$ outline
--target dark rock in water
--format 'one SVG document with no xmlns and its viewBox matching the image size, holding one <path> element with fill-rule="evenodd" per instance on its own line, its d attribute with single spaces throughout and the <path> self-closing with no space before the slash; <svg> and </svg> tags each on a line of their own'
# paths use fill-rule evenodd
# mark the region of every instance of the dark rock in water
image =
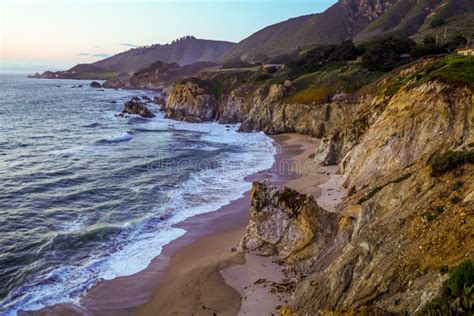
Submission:
<svg viewBox="0 0 474 316">
<path fill-rule="evenodd" d="M 110 103 L 115 104 L 118 102 L 114 100 L 112 101 L 110 101 Z"/>
<path fill-rule="evenodd" d="M 160 106 L 160 108 L 162 108 L 166 106 L 166 98 L 163 96 L 156 96 L 158 97 L 154 97 L 153 103 L 154 103 Z"/>
<path fill-rule="evenodd" d="M 135 97 L 131 100 L 126 102 L 124 108 L 122 112 L 123 116 L 125 114 L 137 114 L 141 116 L 147 118 L 151 118 L 156 116 L 145 106 L 143 102 L 141 102 L 139 98 Z"/>
<path fill-rule="evenodd" d="M 145 96 L 140 97 L 142 98 L 142 99 L 145 103 L 149 103 L 153 102 L 151 98 L 145 95 Z"/>
<path fill-rule="evenodd" d="M 95 81 L 93 81 L 90 83 L 90 87 L 95 88 L 102 88 L 102 86 L 99 82 Z"/>
</svg>

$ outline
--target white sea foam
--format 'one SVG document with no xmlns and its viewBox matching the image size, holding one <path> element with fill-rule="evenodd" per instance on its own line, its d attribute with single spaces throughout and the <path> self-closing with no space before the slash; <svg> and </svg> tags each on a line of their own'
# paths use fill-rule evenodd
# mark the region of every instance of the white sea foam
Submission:
<svg viewBox="0 0 474 316">
<path fill-rule="evenodd" d="M 241 197 L 243 193 L 250 189 L 251 184 L 243 179 L 247 176 L 269 168 L 273 165 L 275 151 L 272 140 L 262 133 L 237 133 L 238 125 L 225 126 L 215 123 L 194 124 L 170 121 L 159 117 L 144 125 L 151 130 L 165 127 L 173 129 L 201 132 L 201 140 L 208 143 L 200 149 L 216 150 L 225 145 L 244 145 L 245 152 L 223 152 L 219 168 L 204 169 L 195 173 L 186 181 L 177 185 L 173 190 L 168 191 L 169 203 L 162 205 L 152 214 L 136 223 L 125 225 L 130 233 L 121 241 L 122 245 L 114 252 L 108 256 L 91 258 L 81 266 L 64 266 L 50 272 L 59 282 L 42 284 L 28 290 L 21 299 L 22 304 L 7 306 L 7 314 L 15 315 L 20 308 L 24 310 L 37 310 L 49 305 L 67 302 L 77 304 L 79 296 L 101 279 L 111 279 L 134 274 L 146 268 L 153 259 L 161 253 L 163 246 L 185 234 L 184 230 L 172 226 L 195 215 L 216 211 L 223 206 Z M 107 139 L 112 142 L 129 140 L 133 137 L 127 132 Z M 152 220 L 154 215 L 163 213 L 171 214 L 165 221 Z M 83 223 L 73 223 L 69 229 L 74 230 Z"/>
<path fill-rule="evenodd" d="M 132 137 L 133 136 L 126 132 L 118 135 L 112 136 L 108 138 L 107 137 L 107 141 L 112 142 L 120 142 L 130 140 Z"/>
</svg>

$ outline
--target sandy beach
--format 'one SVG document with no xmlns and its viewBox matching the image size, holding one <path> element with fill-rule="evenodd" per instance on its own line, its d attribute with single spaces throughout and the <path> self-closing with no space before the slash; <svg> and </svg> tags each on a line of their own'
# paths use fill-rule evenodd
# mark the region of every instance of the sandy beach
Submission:
<svg viewBox="0 0 474 316">
<path fill-rule="evenodd" d="M 203 237 L 180 249 L 171 258 L 169 267 L 165 272 L 156 291 L 150 300 L 138 309 L 138 315 L 267 315 L 276 314 L 279 306 L 287 302 L 288 294 L 275 289 L 274 285 L 285 282 L 283 267 L 275 263 L 269 258 L 240 253 L 232 251 L 244 234 L 246 223 L 233 229 Z M 274 185 L 286 185 L 314 196 L 327 205 L 336 205 L 345 193 L 339 186 L 341 182 L 334 167 L 317 167 L 308 163 L 310 154 L 319 146 L 319 140 L 296 134 L 287 134 L 273 137 L 280 148 L 272 173 L 266 175 Z M 228 206 L 238 208 L 243 207 L 240 212 L 248 217 L 248 205 L 244 203 Z M 332 196 L 326 193 L 333 191 L 339 193 Z M 289 161 L 291 168 L 287 168 Z M 321 185 L 330 182 L 325 186 Z M 324 192 L 325 196 L 320 195 Z"/>
<path fill-rule="evenodd" d="M 283 268 L 266 257 L 259 257 L 234 251 L 244 233 L 248 222 L 250 201 L 248 193 L 217 211 L 192 217 L 176 226 L 187 230 L 183 236 L 169 243 L 145 270 L 133 275 L 100 282 L 84 295 L 77 306 L 67 305 L 58 305 L 33 313 L 39 315 L 89 314 L 100 315 L 216 315 L 269 315 L 277 312 L 277 308 L 287 300 L 287 293 L 275 291 L 273 285 L 285 282 Z M 268 179 L 273 185 L 286 185 L 304 193 L 311 194 L 323 205 L 330 206 L 336 205 L 345 193 L 340 187 L 341 182 L 334 167 L 321 167 L 314 165 L 309 157 L 319 145 L 319 140 L 299 134 L 286 134 L 273 137 L 278 150 L 273 169 L 248 177 L 248 181 Z"/>
</svg>

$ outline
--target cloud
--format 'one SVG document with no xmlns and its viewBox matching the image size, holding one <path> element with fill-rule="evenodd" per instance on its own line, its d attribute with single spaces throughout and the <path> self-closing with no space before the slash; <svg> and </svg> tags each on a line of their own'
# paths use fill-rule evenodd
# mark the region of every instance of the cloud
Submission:
<svg viewBox="0 0 474 316">
<path fill-rule="evenodd" d="M 138 45 L 127 43 L 118 43 L 117 45 L 125 46 L 130 47 L 138 47 Z"/>
<path fill-rule="evenodd" d="M 104 53 L 80 53 L 76 55 L 81 56 L 86 56 L 102 58 L 106 58 L 111 56 L 110 54 Z"/>
</svg>

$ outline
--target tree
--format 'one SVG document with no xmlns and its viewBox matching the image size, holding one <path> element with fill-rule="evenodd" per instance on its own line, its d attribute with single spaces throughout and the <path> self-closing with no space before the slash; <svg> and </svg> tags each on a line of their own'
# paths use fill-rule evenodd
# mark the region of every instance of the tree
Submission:
<svg viewBox="0 0 474 316">
<path fill-rule="evenodd" d="M 410 53 L 416 44 L 411 38 L 388 37 L 385 38 L 374 40 L 364 45 L 364 52 L 362 56 L 363 65 L 370 70 L 377 71 L 375 70 L 389 71 L 407 62 L 407 60 L 401 55 Z"/>
</svg>

